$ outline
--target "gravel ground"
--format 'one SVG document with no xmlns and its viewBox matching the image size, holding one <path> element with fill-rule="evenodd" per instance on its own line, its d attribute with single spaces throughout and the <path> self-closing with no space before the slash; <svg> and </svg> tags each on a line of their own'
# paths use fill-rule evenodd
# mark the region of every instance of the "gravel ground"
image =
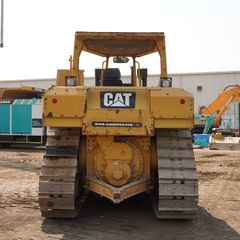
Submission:
<svg viewBox="0 0 240 240">
<path fill-rule="evenodd" d="M 106 240 L 129 239 L 164 239 L 168 240 L 181 239 L 179 240 L 193 239 L 240 240 L 240 151 L 195 150 L 196 161 L 198 171 L 200 196 L 199 205 L 199 209 L 196 220 L 191 221 L 160 221 L 155 218 L 148 195 L 144 194 L 131 198 L 119 205 L 114 205 L 108 200 L 95 195 L 89 197 L 77 219 L 71 220 L 56 220 L 42 219 L 38 207 L 38 199 L 37 195 L 38 187 L 38 178 L 40 170 L 40 166 L 43 153 L 40 149 L 33 150 L 20 148 L 14 149 L 0 149 L 0 240 L 12 239 L 16 240 L 25 239 L 37 240 L 60 239 L 102 239 Z"/>
</svg>

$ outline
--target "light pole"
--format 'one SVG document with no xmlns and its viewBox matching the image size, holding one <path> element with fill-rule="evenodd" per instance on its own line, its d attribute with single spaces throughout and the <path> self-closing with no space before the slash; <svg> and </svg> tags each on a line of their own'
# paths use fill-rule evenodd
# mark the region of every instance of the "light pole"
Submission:
<svg viewBox="0 0 240 240">
<path fill-rule="evenodd" d="M 2 49 L 4 44 L 3 43 L 3 28 L 4 14 L 4 0 L 1 0 L 1 35 L 0 42 L 0 46 Z"/>
</svg>

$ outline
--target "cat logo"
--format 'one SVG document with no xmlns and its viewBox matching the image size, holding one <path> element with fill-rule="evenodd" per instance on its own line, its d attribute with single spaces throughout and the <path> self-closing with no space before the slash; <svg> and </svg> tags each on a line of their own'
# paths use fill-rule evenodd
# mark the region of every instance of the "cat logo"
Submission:
<svg viewBox="0 0 240 240">
<path fill-rule="evenodd" d="M 135 99 L 136 93 L 134 92 L 122 92 L 124 91 L 118 92 L 109 92 L 101 91 L 100 94 L 101 108 L 134 108 L 135 106 Z"/>
</svg>

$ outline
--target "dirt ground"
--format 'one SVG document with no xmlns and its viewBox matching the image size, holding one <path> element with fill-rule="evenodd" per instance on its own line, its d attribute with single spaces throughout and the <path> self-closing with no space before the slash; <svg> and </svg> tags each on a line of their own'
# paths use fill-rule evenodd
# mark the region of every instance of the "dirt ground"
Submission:
<svg viewBox="0 0 240 240">
<path fill-rule="evenodd" d="M 114 205 L 108 200 L 95 195 L 90 196 L 77 219 L 71 220 L 50 220 L 42 219 L 38 207 L 38 199 L 37 195 L 38 185 L 38 179 L 42 154 L 42 150 L 19 149 L 0 149 L 0 239 L 5 240 L 12 239 L 17 240 L 24 239 L 37 240 L 42 239 L 46 240 L 51 239 L 102 239 L 106 240 L 135 239 L 153 239 L 176 240 L 198 239 L 235 240 L 240 239 L 240 152 L 236 151 L 195 150 L 199 180 L 200 197 L 199 204 L 199 209 L 196 220 L 188 221 L 157 220 L 154 215 L 148 196 L 144 194 L 131 198 L 119 205 Z"/>
</svg>

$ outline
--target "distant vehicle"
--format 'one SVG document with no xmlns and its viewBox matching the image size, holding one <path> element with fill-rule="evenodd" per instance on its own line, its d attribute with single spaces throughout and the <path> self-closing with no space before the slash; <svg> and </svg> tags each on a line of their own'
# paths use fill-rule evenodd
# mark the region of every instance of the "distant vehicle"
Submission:
<svg viewBox="0 0 240 240">
<path fill-rule="evenodd" d="M 193 132 L 206 134 L 210 132 L 213 128 L 218 128 L 220 124 L 222 115 L 224 114 L 227 109 L 229 104 L 233 102 L 239 102 L 240 100 L 240 86 L 231 86 L 226 88 L 225 89 L 222 93 L 219 94 L 219 95 L 215 100 L 206 107 L 204 108 L 200 114 L 195 114 L 195 120 Z"/>
<path fill-rule="evenodd" d="M 44 143 L 45 135 L 45 131 L 42 125 L 42 113 L 43 109 L 42 98 L 43 90 L 29 87 L 21 87 L 19 88 L 1 88 L 0 91 L 0 145 L 9 147 L 13 144 L 34 144 L 41 145 Z"/>
</svg>

